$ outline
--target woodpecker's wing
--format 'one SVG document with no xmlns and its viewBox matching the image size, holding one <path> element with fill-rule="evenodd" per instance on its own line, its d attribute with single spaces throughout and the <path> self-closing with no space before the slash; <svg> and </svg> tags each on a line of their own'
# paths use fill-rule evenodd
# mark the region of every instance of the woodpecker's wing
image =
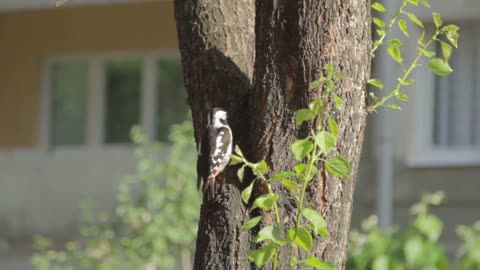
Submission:
<svg viewBox="0 0 480 270">
<path fill-rule="evenodd" d="M 215 129 L 212 128 L 208 131 L 212 134 L 209 136 L 210 152 L 210 173 L 215 175 L 222 171 L 228 163 L 230 158 L 231 150 L 231 141 L 232 137 L 230 129 L 227 127 L 222 127 Z"/>
<path fill-rule="evenodd" d="M 197 157 L 197 190 L 200 190 L 200 188 L 202 184 L 202 178 L 204 183 L 207 179 L 209 175 L 209 155 L 210 151 L 208 135 L 208 129 L 209 131 L 208 127 L 204 132 L 199 143 L 199 148 L 197 152 L 198 156 Z"/>
</svg>

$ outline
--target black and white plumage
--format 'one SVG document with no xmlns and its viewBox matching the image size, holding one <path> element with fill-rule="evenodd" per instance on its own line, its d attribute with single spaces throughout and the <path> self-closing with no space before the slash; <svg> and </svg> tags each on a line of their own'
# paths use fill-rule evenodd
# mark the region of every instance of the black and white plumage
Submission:
<svg viewBox="0 0 480 270">
<path fill-rule="evenodd" d="M 215 194 L 216 188 L 216 178 L 224 169 L 229 162 L 232 151 L 233 138 L 231 129 L 228 125 L 227 120 L 227 112 L 219 108 L 214 108 L 209 115 L 209 123 L 203 135 L 198 148 L 197 171 L 197 189 L 199 189 L 203 182 L 203 193 L 210 189 L 209 194 L 212 198 Z"/>
</svg>

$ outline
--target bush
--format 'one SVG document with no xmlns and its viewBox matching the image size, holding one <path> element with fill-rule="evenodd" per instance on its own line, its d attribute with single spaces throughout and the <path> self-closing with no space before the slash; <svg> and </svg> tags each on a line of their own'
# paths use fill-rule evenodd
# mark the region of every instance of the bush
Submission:
<svg viewBox="0 0 480 270">
<path fill-rule="evenodd" d="M 139 128 L 132 129 L 132 138 L 137 147 L 138 166 L 136 175 L 125 178 L 120 185 L 117 198 L 117 204 L 113 213 L 97 215 L 93 213 L 88 206 L 85 211 L 85 224 L 81 229 L 81 238 L 67 244 L 64 250 L 53 250 L 49 239 L 39 237 L 36 242 L 41 251 L 33 255 L 32 262 L 36 269 L 41 270 L 71 269 L 122 270 L 143 269 L 147 270 L 162 269 L 173 269 L 181 263 L 183 269 L 191 269 L 191 258 L 193 253 L 197 227 L 201 194 L 195 190 L 195 173 L 194 166 L 196 157 L 194 149 L 192 125 L 189 121 L 172 127 L 169 138 L 172 144 L 149 143 Z"/>
<path fill-rule="evenodd" d="M 441 191 L 436 193 L 424 195 L 419 203 L 415 204 L 410 210 L 412 218 L 408 226 L 402 229 L 391 229 L 385 232 L 379 229 L 376 217 L 372 216 L 364 221 L 361 230 L 353 230 L 350 235 L 347 265 L 346 269 L 351 270 L 445 270 L 449 269 L 462 270 L 480 270 L 480 223 L 472 227 L 460 226 L 457 231 L 463 241 L 456 261 L 450 265 L 447 259 L 445 247 L 438 241 L 442 233 L 443 223 L 438 217 L 429 212 L 430 206 L 439 205 L 445 197 Z"/>
</svg>

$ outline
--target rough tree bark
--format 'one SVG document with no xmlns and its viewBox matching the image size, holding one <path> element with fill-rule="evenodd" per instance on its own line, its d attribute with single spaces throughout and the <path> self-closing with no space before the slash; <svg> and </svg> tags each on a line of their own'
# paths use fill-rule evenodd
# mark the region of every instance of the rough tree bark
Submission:
<svg viewBox="0 0 480 270">
<path fill-rule="evenodd" d="M 319 76 L 327 64 L 333 64 L 337 70 L 346 74 L 349 78 L 339 84 L 338 94 L 345 100 L 344 107 L 334 115 L 340 127 L 337 152 L 351 160 L 353 175 L 351 180 L 343 180 L 327 175 L 322 169 L 317 180 L 310 183 L 308 200 L 316 206 L 326 218 L 331 235 L 331 239 L 317 239 L 314 251 L 318 258 L 331 261 L 341 270 L 344 266 L 347 241 L 352 205 L 353 192 L 365 124 L 366 81 L 370 71 L 370 23 L 369 0 L 258 0 L 255 7 L 253 0 L 234 1 L 226 0 L 194 1 L 175 0 L 175 11 L 189 103 L 192 109 L 196 139 L 200 136 L 205 127 L 207 112 L 213 107 L 223 107 L 228 111 L 235 141 L 252 161 L 266 160 L 274 173 L 289 168 L 295 162 L 288 146 L 296 139 L 305 135 L 303 130 L 295 129 L 295 111 L 305 106 L 321 93 L 322 89 L 314 93 L 307 93 L 308 84 Z M 250 217 L 241 201 L 240 192 L 244 186 L 237 179 L 231 167 L 226 173 L 226 182 L 213 200 L 204 199 L 201 212 L 194 269 L 254 269 L 247 259 L 248 252 L 255 247 L 251 242 L 252 235 L 240 231 L 241 224 Z M 296 207 L 288 203 L 281 205 L 281 212 L 293 222 Z M 332 108 L 332 100 L 325 106 Z M 280 266 L 284 265 L 286 261 L 281 261 Z"/>
</svg>

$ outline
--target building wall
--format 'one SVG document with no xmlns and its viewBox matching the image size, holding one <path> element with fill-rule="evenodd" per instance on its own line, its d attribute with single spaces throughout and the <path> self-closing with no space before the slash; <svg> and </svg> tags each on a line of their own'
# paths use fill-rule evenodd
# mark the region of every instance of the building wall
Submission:
<svg viewBox="0 0 480 270">
<path fill-rule="evenodd" d="M 177 48 L 177 38 L 173 10 L 173 2 L 169 1 L 104 6 L 88 6 L 43 10 L 21 11 L 0 13 L 0 119 L 3 128 L 0 133 L 0 149 L 11 148 L 31 148 L 36 146 L 38 141 L 41 83 L 42 85 L 42 63 L 47 55 L 137 50 L 152 49 L 172 49 Z"/>
<path fill-rule="evenodd" d="M 45 10 L 20 11 L 0 13 L 0 121 L 1 125 L 0 136 L 0 238 L 27 238 L 36 234 L 45 234 L 63 238 L 75 232 L 81 218 L 81 212 L 78 208 L 78 201 L 92 198 L 102 210 L 110 210 L 115 200 L 116 189 L 122 177 L 135 172 L 135 164 L 132 146 L 107 146 L 64 147 L 60 149 L 46 149 L 39 146 L 40 115 L 42 76 L 42 65 L 48 56 L 53 55 L 113 52 L 173 50 L 177 48 L 177 40 L 172 1 L 102 6 L 86 6 Z"/>
</svg>

